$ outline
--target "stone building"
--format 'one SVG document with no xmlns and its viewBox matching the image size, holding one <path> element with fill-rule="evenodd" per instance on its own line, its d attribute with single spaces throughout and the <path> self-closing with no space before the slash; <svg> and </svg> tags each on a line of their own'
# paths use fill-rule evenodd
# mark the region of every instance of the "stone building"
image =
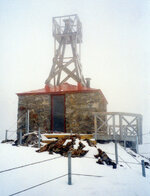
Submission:
<svg viewBox="0 0 150 196">
<path fill-rule="evenodd" d="M 37 130 L 39 126 L 44 132 L 50 132 L 48 133 L 57 132 L 65 132 L 70 133 L 71 131 L 74 133 L 94 133 L 94 121 L 93 112 L 106 112 L 107 105 L 107 101 L 103 94 L 101 90 L 80 86 L 82 85 L 73 85 L 66 83 L 62 83 L 64 84 L 58 86 L 52 87 L 45 86 L 45 88 L 28 92 L 20 93 L 17 94 L 19 99 L 18 104 L 18 131 L 23 129 L 26 133 L 26 123 L 27 119 L 25 115 L 29 109 L 29 130 L 32 131 Z"/>
</svg>

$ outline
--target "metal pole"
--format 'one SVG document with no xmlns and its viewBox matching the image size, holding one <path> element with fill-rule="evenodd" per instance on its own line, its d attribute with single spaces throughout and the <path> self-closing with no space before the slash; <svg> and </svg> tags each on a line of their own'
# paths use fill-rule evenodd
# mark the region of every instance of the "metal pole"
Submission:
<svg viewBox="0 0 150 196">
<path fill-rule="evenodd" d="M 71 152 L 69 150 L 68 155 L 68 185 L 72 185 L 71 171 Z"/>
<path fill-rule="evenodd" d="M 25 123 L 26 133 L 28 133 L 27 130 L 28 129 L 27 126 L 28 128 L 27 122 L 28 124 L 27 120 L 28 122 L 28 112 L 26 112 L 25 117 Z"/>
<path fill-rule="evenodd" d="M 22 142 L 22 130 L 20 130 L 19 135 L 19 143 L 21 146 Z"/>
<path fill-rule="evenodd" d="M 118 150 L 117 141 L 115 139 L 115 154 L 116 166 L 117 168 L 118 160 Z"/>
<path fill-rule="evenodd" d="M 27 110 L 26 117 L 26 132 L 28 135 L 29 131 L 29 110 Z"/>
<path fill-rule="evenodd" d="M 38 148 L 40 148 L 40 139 L 41 137 L 40 132 L 40 128 L 39 126 L 38 133 Z"/>
<path fill-rule="evenodd" d="M 5 135 L 5 141 L 7 141 L 8 137 L 7 139 L 8 135 L 8 130 L 6 130 Z"/>
<path fill-rule="evenodd" d="M 144 160 L 141 160 L 142 170 L 142 176 L 145 177 L 146 177 L 145 166 Z"/>
<path fill-rule="evenodd" d="M 113 131 L 115 143 L 115 157 L 116 163 L 116 167 L 117 169 L 118 159 L 118 152 L 117 141 L 115 129 L 115 115 L 113 115 Z"/>
<path fill-rule="evenodd" d="M 27 112 L 27 133 L 29 133 L 29 109 Z"/>
</svg>

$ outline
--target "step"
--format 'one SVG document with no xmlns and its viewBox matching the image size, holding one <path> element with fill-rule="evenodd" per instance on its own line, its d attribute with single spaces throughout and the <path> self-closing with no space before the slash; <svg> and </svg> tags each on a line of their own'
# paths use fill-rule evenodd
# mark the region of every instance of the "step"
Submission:
<svg viewBox="0 0 150 196">
<path fill-rule="evenodd" d="M 76 135 L 76 134 L 65 133 L 61 134 L 63 133 L 58 134 L 60 133 L 56 134 L 44 134 L 42 135 L 48 139 L 42 139 L 42 142 L 45 143 L 49 143 L 49 142 L 53 140 L 51 139 L 58 139 L 63 138 L 67 136 Z M 84 139 L 82 140 L 87 139 L 93 139 L 93 134 L 80 134 L 81 139 Z"/>
<path fill-rule="evenodd" d="M 65 134 L 44 134 L 45 137 L 49 139 L 52 138 L 58 138 L 56 139 L 60 138 L 63 138 L 67 136 L 71 136 L 72 135 L 73 136 L 77 134 L 63 133 Z M 80 135 L 81 139 L 92 139 L 93 138 L 93 134 L 80 134 L 79 137 Z"/>
</svg>

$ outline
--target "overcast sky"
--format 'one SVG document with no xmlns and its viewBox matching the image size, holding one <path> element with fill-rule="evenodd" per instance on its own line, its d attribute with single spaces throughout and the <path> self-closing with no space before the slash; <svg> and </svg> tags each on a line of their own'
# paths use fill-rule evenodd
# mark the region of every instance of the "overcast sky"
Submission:
<svg viewBox="0 0 150 196">
<path fill-rule="evenodd" d="M 17 98 L 16 93 L 43 88 L 51 68 L 53 55 L 52 17 L 77 13 L 83 25 L 82 62 L 84 76 L 92 78 L 91 87 L 96 88 L 100 88 L 103 92 L 108 101 L 108 111 L 115 111 L 139 113 L 143 115 L 144 123 L 144 132 L 150 131 L 150 59 L 149 55 L 150 51 L 150 0 L 53 0 L 0 0 L 0 136 L 4 138 L 4 130 L 8 129 L 15 130 L 17 117 Z"/>
</svg>

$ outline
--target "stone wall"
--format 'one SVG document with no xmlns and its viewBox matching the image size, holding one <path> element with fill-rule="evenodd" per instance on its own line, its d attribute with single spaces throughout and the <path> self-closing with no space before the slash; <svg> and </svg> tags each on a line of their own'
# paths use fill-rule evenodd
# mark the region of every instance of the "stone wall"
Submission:
<svg viewBox="0 0 150 196">
<path fill-rule="evenodd" d="M 73 93 L 65 94 L 65 110 L 66 128 L 66 132 L 83 133 L 93 133 L 94 131 L 94 121 L 93 112 L 105 112 L 107 104 L 106 103 L 103 96 L 98 92 L 90 92 L 86 93 Z M 50 132 L 51 128 L 51 95 L 21 95 L 19 96 L 18 107 L 18 130 L 22 129 L 25 133 L 26 129 L 26 115 L 23 114 L 27 113 L 27 110 L 30 110 L 30 131 L 38 130 L 39 125 L 42 130 L 46 132 Z"/>
<path fill-rule="evenodd" d="M 50 111 L 51 106 L 50 104 L 51 102 L 50 97 L 51 99 L 50 95 L 22 95 L 24 96 L 19 96 L 18 107 L 18 119 L 19 119 L 17 128 L 18 128 L 19 131 L 21 129 L 25 131 L 26 129 L 26 115 L 23 114 L 27 113 L 27 110 L 30 110 L 30 121 L 29 119 L 30 126 L 30 130 L 37 130 L 39 126 L 44 130 L 46 131 L 50 130 Z"/>
<path fill-rule="evenodd" d="M 107 106 L 106 102 L 103 97 L 99 92 L 92 92 L 88 93 L 80 93 L 66 94 L 66 131 L 69 132 L 72 130 L 72 132 L 79 133 L 93 133 L 94 131 L 94 119 L 93 112 L 106 112 L 106 106 Z"/>
</svg>

